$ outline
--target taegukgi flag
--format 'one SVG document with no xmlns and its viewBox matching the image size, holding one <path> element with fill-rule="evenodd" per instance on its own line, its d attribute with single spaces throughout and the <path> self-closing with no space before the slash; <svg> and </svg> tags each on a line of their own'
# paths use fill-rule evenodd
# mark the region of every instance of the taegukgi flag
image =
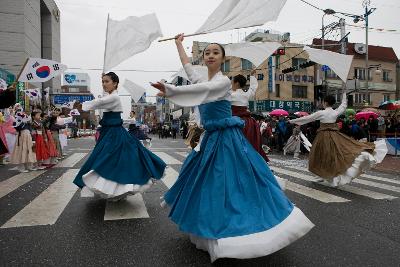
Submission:
<svg viewBox="0 0 400 267">
<path fill-rule="evenodd" d="M 37 58 L 29 58 L 29 59 L 18 80 L 18 81 L 23 82 L 45 82 L 57 76 L 62 74 L 67 68 L 67 66 L 55 61 L 45 59 Z"/>
</svg>

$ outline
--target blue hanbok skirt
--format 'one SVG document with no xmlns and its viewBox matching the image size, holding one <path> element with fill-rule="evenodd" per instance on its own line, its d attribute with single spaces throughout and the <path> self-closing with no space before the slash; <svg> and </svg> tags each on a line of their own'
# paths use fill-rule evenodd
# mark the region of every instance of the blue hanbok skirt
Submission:
<svg viewBox="0 0 400 267">
<path fill-rule="evenodd" d="M 128 194 L 133 194 L 137 192 L 142 192 L 152 184 L 151 178 L 158 179 L 162 179 L 166 165 L 159 157 L 144 147 L 140 141 L 129 133 L 122 126 L 122 120 L 119 112 L 105 112 L 100 122 L 101 126 L 100 135 L 96 145 L 88 159 L 82 167 L 74 180 L 75 184 L 86 191 L 88 190 L 109 199 L 122 197 Z"/>
</svg>

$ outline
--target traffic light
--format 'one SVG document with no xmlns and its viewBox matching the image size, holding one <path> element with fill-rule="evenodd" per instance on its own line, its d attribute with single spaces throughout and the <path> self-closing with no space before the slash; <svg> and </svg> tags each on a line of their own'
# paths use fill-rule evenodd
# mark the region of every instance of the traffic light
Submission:
<svg viewBox="0 0 400 267">
<path fill-rule="evenodd" d="M 280 48 L 276 50 L 273 54 L 273 56 L 277 56 L 278 54 L 278 56 L 283 55 L 285 55 L 285 48 Z"/>
</svg>

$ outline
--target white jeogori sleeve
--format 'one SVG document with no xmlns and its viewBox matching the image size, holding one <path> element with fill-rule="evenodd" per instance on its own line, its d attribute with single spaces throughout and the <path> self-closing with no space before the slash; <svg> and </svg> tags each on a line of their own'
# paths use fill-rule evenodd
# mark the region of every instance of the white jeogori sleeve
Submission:
<svg viewBox="0 0 400 267">
<path fill-rule="evenodd" d="M 256 93 L 256 91 L 258 87 L 258 83 L 257 79 L 253 76 L 250 76 L 250 83 L 248 91 L 246 92 L 246 96 L 247 96 L 249 100 L 253 100 Z"/>
<path fill-rule="evenodd" d="M 82 110 L 86 111 L 90 110 L 103 109 L 112 109 L 117 103 L 119 99 L 118 100 L 118 95 L 114 94 L 109 94 L 111 95 L 107 95 L 101 98 L 98 98 L 91 101 L 87 101 L 82 103 Z"/>
<path fill-rule="evenodd" d="M 320 119 L 322 116 L 323 115 L 321 111 L 318 111 L 310 115 L 306 116 L 291 120 L 289 120 L 289 123 L 292 123 L 300 125 L 306 124 Z"/>
<path fill-rule="evenodd" d="M 347 108 L 347 94 L 346 96 L 347 91 L 345 89 L 342 96 L 342 100 L 340 105 L 336 110 L 336 111 L 338 114 L 338 116 L 345 112 Z"/>
<path fill-rule="evenodd" d="M 199 72 L 195 70 L 192 64 L 188 63 L 183 66 L 186 73 L 188 77 L 190 82 L 193 84 L 195 84 L 204 81 L 204 77 L 201 76 Z"/>
<path fill-rule="evenodd" d="M 229 78 L 223 76 L 219 78 L 211 81 L 210 81 L 187 85 L 179 86 L 178 87 L 169 84 L 165 84 L 166 90 L 166 97 L 172 102 L 178 105 L 186 107 L 190 107 L 199 105 L 205 103 L 214 101 L 225 96 L 230 89 L 231 84 Z"/>
</svg>

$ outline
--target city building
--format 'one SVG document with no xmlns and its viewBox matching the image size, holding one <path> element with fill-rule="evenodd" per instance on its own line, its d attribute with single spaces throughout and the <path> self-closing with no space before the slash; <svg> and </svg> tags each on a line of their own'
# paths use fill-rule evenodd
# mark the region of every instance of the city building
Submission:
<svg viewBox="0 0 400 267">
<path fill-rule="evenodd" d="M 24 63 L 27 58 L 32 57 L 54 60 L 59 62 L 61 61 L 60 48 L 60 12 L 54 0 L 1 0 L 0 30 L 0 72 L 1 78 L 11 83 L 15 80 Z M 51 88 L 51 93 L 59 93 L 61 90 L 61 77 L 57 77 L 45 83 L 33 84 L 26 84 L 26 87 L 33 88 Z"/>
<path fill-rule="evenodd" d="M 62 75 L 62 81 L 61 92 L 50 94 L 50 100 L 52 104 L 58 107 L 61 107 L 67 103 L 75 101 L 73 108 L 77 108 L 81 114 L 78 116 L 74 116 L 77 122 L 78 128 L 93 128 L 93 125 L 97 124 L 96 115 L 94 111 L 84 111 L 80 109 L 80 104 L 86 101 L 94 100 L 94 97 L 90 90 L 90 76 L 86 73 L 75 73 L 67 72 Z M 63 108 L 63 112 L 66 116 L 71 110 L 67 108 Z"/>
<path fill-rule="evenodd" d="M 352 92 L 349 98 L 349 105 L 356 108 L 360 108 L 369 105 L 373 107 L 378 107 L 384 101 L 391 100 L 395 100 L 398 96 L 396 96 L 396 86 L 399 60 L 392 47 L 385 47 L 370 45 L 368 47 L 368 62 L 369 70 L 366 71 L 366 49 L 365 44 L 357 43 L 347 43 L 346 48 L 346 54 L 353 55 L 353 61 L 349 72 L 347 85 Z M 326 83 L 326 93 L 340 92 L 342 87 L 342 82 L 332 70 L 328 69 L 324 75 Z M 337 41 L 328 40 L 324 40 L 325 49 L 335 52 L 339 52 L 340 47 Z M 321 39 L 314 39 L 312 45 L 321 46 Z M 317 81 L 317 84 L 321 84 L 321 81 Z M 368 81 L 367 78 L 367 73 L 368 71 Z"/>
</svg>

